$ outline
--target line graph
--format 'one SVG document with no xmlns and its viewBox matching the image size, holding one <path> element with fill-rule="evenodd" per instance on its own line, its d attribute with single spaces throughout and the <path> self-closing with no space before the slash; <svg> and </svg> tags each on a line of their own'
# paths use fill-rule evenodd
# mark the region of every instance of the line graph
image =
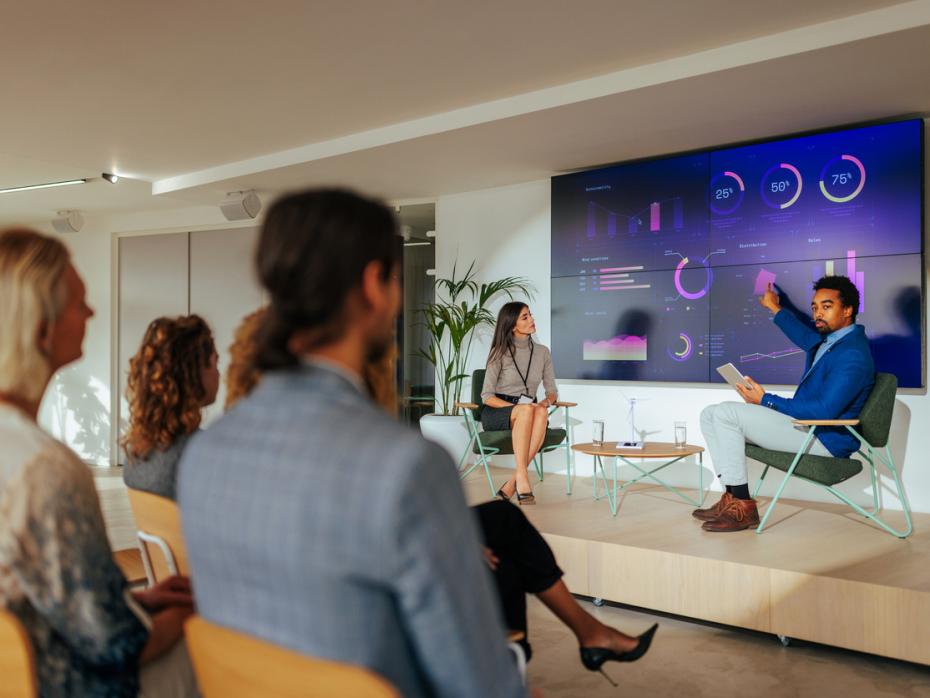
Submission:
<svg viewBox="0 0 930 698">
<path fill-rule="evenodd" d="M 747 363 L 764 359 L 779 359 L 798 354 L 803 352 L 803 350 L 799 348 L 791 348 L 769 353 L 759 353 L 757 352 L 740 356 L 740 363 Z"/>
</svg>

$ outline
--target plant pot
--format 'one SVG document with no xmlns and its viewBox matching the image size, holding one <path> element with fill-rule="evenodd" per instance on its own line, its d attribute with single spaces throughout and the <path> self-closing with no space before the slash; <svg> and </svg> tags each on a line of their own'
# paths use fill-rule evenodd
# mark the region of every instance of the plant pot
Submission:
<svg viewBox="0 0 930 698">
<path fill-rule="evenodd" d="M 440 445 L 448 452 L 454 463 L 458 464 L 464 451 L 468 445 L 469 437 L 465 418 L 463 415 L 455 416 L 439 414 L 428 414 L 421 417 L 419 424 L 423 437 Z"/>
</svg>

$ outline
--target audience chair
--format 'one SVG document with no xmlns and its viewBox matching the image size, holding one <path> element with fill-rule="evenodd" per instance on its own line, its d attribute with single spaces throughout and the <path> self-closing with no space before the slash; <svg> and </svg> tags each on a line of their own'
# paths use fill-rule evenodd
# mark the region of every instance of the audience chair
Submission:
<svg viewBox="0 0 930 698">
<path fill-rule="evenodd" d="M 471 393 L 472 403 L 455 402 L 455 406 L 464 410 L 469 437 L 469 441 L 458 464 L 462 480 L 476 468 L 483 465 L 491 491 L 492 497 L 497 493 L 489 469 L 489 458 L 494 455 L 513 455 L 512 432 L 508 430 L 487 432 L 480 430 L 483 406 L 481 395 L 485 373 L 483 368 L 472 373 Z M 570 408 L 577 406 L 577 403 L 559 401 L 552 406 L 549 412 L 550 416 L 559 409 L 565 409 L 565 428 L 548 428 L 542 447 L 534 463 L 540 481 L 544 480 L 543 454 L 564 448 L 566 458 L 567 494 L 571 495 L 573 465 L 572 460 L 570 420 Z M 463 471 L 463 466 L 470 451 L 479 457 L 469 469 Z"/>
<path fill-rule="evenodd" d="M 512 654 L 523 684 L 526 685 L 526 668 L 527 666 L 526 653 L 521 642 L 527 635 L 521 631 L 510 631 L 507 637 L 508 649 Z"/>
<path fill-rule="evenodd" d="M 860 414 L 859 419 L 820 419 L 794 420 L 794 424 L 808 427 L 807 437 L 797 453 L 770 450 L 751 444 L 746 445 L 746 456 L 763 463 L 765 467 L 753 495 L 756 496 L 770 467 L 786 472 L 786 476 L 781 483 L 756 531 L 760 534 L 790 478 L 794 477 L 817 485 L 829 492 L 863 516 L 873 521 L 884 530 L 900 538 L 906 538 L 913 530 L 908 502 L 888 444 L 897 384 L 896 376 L 877 372 L 874 387 Z M 861 472 L 864 463 L 856 459 L 827 457 L 805 454 L 810 443 L 814 439 L 816 426 L 845 426 L 860 442 L 859 454 L 866 462 L 870 470 L 873 495 L 873 509 L 869 513 L 833 487 Z M 884 464 L 893 478 L 906 520 L 906 529 L 898 531 L 879 518 L 880 507 L 877 473 L 879 463 Z"/>
<path fill-rule="evenodd" d="M 364 668 L 332 661 L 316 659 L 214 624 L 195 615 L 185 625 L 185 637 L 199 688 L 203 698 L 400 698 L 400 694 L 383 678 Z"/>
<path fill-rule="evenodd" d="M 129 488 L 128 493 L 130 503 L 136 522 L 141 554 L 149 586 L 175 574 L 190 575 L 186 549 L 183 539 L 179 509 L 174 501 L 154 494 Z M 153 556 L 150 551 L 157 546 L 161 554 Z"/>
<path fill-rule="evenodd" d="M 35 698 L 38 694 L 34 657 L 30 640 L 25 630 L 17 618 L 10 612 L 0 609 L 0 698 Z"/>
</svg>

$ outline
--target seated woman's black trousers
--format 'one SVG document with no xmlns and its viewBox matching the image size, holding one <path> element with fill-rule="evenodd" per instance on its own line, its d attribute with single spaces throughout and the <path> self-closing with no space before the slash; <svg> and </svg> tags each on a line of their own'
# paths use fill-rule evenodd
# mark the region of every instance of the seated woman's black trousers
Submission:
<svg viewBox="0 0 930 698">
<path fill-rule="evenodd" d="M 478 517 L 486 546 L 492 550 L 499 560 L 494 576 L 504 618 L 508 629 L 527 632 L 526 593 L 536 594 L 549 588 L 562 577 L 563 572 L 558 566 L 551 550 L 543 537 L 516 505 L 498 499 L 473 507 Z M 529 659 L 530 652 L 528 643 L 523 643 Z"/>
</svg>

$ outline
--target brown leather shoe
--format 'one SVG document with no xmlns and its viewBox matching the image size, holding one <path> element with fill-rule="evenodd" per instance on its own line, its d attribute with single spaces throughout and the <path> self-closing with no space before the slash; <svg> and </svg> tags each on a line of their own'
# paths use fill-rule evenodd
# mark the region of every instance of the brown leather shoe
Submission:
<svg viewBox="0 0 930 698">
<path fill-rule="evenodd" d="M 725 532 L 738 531 L 758 526 L 760 521 L 757 506 L 755 500 L 743 500 L 732 497 L 730 502 L 720 513 L 716 519 L 704 522 L 701 529 L 711 532 Z"/>
<path fill-rule="evenodd" d="M 697 519 L 703 521 L 708 521 L 716 519 L 722 511 L 734 497 L 728 492 L 724 492 L 719 501 L 709 508 L 697 509 L 692 512 L 692 516 Z"/>
</svg>

